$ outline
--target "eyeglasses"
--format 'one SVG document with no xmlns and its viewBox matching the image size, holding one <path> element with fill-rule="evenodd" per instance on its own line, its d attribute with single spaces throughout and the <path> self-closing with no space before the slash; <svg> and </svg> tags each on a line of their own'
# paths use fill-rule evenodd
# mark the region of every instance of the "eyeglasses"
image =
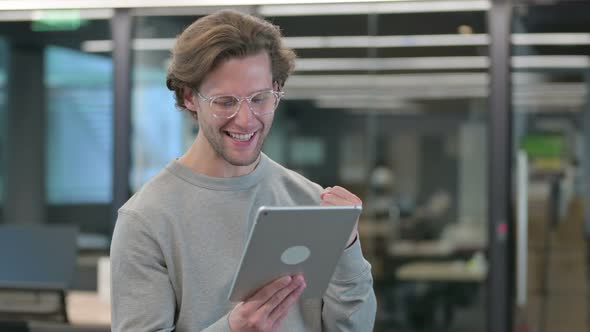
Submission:
<svg viewBox="0 0 590 332">
<path fill-rule="evenodd" d="M 234 117 L 239 111 L 242 101 L 246 100 L 250 109 L 255 115 L 260 116 L 273 113 L 277 107 L 280 100 L 284 95 L 283 91 L 266 90 L 257 92 L 247 97 L 239 97 L 231 95 L 224 95 L 207 97 L 196 91 L 200 99 L 206 102 L 209 101 L 209 107 L 214 117 L 219 118 L 228 119 Z"/>
</svg>

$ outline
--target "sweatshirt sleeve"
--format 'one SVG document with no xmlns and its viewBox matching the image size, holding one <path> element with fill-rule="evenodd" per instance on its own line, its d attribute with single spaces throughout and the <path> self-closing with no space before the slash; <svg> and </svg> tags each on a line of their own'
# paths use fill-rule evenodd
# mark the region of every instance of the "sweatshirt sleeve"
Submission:
<svg viewBox="0 0 590 332">
<path fill-rule="evenodd" d="M 167 273 L 167 268 L 160 248 L 156 240 L 148 230 L 141 219 L 135 213 L 120 210 L 113 235 L 110 254 L 111 262 L 111 280 L 112 332 L 135 331 L 151 331 L 166 332 L 174 330 L 175 297 L 172 286 Z"/>
<path fill-rule="evenodd" d="M 323 298 L 322 319 L 323 331 L 373 331 L 376 311 L 376 300 L 373 288 L 373 281 L 371 273 L 371 266 L 363 257 L 358 237 L 354 244 L 344 251 L 337 266 L 327 290 Z"/>
<path fill-rule="evenodd" d="M 175 330 L 176 297 L 169 276 L 165 260 L 161 248 L 140 217 L 131 211 L 120 210 L 113 236 L 110 255 L 111 263 L 112 332 L 136 331 L 167 332 Z M 210 332 L 230 332 L 227 314 L 203 331 Z"/>
</svg>

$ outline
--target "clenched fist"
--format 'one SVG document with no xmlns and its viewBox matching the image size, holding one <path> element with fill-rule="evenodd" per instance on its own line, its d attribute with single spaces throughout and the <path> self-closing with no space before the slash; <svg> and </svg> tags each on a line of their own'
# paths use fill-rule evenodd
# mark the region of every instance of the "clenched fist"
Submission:
<svg viewBox="0 0 590 332">
<path fill-rule="evenodd" d="M 320 195 L 321 202 L 320 205 L 325 206 L 358 206 L 362 205 L 362 200 L 358 197 L 344 188 L 339 186 L 335 186 L 333 187 L 328 187 L 323 190 Z M 358 219 L 347 243 L 348 248 L 355 240 L 358 235 Z"/>
</svg>

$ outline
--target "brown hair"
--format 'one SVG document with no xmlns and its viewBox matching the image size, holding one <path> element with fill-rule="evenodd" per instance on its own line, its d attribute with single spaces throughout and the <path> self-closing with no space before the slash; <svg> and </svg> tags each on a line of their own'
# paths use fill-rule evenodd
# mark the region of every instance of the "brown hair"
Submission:
<svg viewBox="0 0 590 332">
<path fill-rule="evenodd" d="M 166 80 L 166 87 L 175 93 L 176 105 L 180 110 L 186 110 L 183 97 L 183 88 L 188 87 L 194 89 L 198 89 L 207 74 L 224 60 L 235 57 L 242 57 L 256 54 L 262 51 L 268 52 L 271 63 L 272 80 L 282 88 L 289 75 L 294 69 L 295 53 L 282 45 L 281 34 L 279 27 L 259 18 L 233 10 L 224 10 L 198 19 L 180 34 L 172 51 L 172 57 Z"/>
</svg>

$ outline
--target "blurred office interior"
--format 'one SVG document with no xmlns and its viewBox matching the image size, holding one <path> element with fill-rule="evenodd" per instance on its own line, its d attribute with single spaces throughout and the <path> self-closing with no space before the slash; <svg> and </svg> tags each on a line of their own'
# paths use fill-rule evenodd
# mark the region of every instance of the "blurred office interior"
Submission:
<svg viewBox="0 0 590 332">
<path fill-rule="evenodd" d="M 286 43 L 298 53 L 296 71 L 289 80 L 264 150 L 271 158 L 324 186 L 343 185 L 360 196 L 365 204 L 359 227 L 364 253 L 372 265 L 378 308 L 375 331 L 588 331 L 588 254 L 590 179 L 590 3 L 581 1 L 436 0 L 412 1 L 157 1 L 0 1 L 0 249 L 0 331 L 109 331 L 108 253 L 117 208 L 172 159 L 185 152 L 198 130 L 192 119 L 175 109 L 172 94 L 164 84 L 173 39 L 195 19 L 223 8 L 233 8 L 264 17 L 282 28 Z"/>
</svg>

